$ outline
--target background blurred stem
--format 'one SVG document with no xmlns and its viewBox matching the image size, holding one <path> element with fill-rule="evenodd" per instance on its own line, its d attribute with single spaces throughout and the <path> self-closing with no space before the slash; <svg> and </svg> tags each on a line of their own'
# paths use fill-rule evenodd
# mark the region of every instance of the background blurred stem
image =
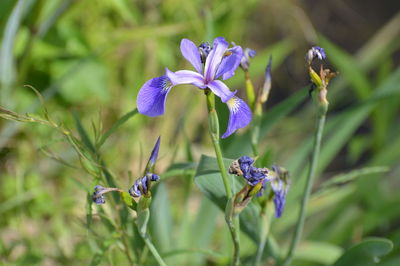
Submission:
<svg viewBox="0 0 400 266">
<path fill-rule="evenodd" d="M 306 185 L 304 193 L 301 202 L 300 211 L 294 234 L 287 256 L 282 265 L 286 266 L 290 265 L 296 248 L 300 240 L 302 233 L 305 221 L 307 204 L 311 193 L 312 184 L 315 174 L 318 163 L 319 156 L 322 136 L 325 123 L 325 120 L 328 107 L 326 106 L 320 106 L 318 114 L 316 129 L 314 136 L 313 150 L 312 155 L 309 171 L 306 181 Z"/>
<path fill-rule="evenodd" d="M 142 235 L 144 241 L 146 245 L 156 260 L 160 266 L 167 266 L 167 265 L 163 260 L 161 256 L 159 254 L 157 250 L 147 235 Z"/>
<path fill-rule="evenodd" d="M 251 127 L 251 145 L 253 153 L 254 158 L 255 157 L 259 156 L 258 146 L 259 144 L 258 143 L 260 132 L 261 121 L 262 115 L 262 107 L 261 103 L 257 101 L 255 105 L 255 107 L 253 111 L 254 112 L 253 119 Z"/>
<path fill-rule="evenodd" d="M 268 239 L 269 233 L 270 232 L 271 222 L 273 211 L 271 198 L 267 199 L 269 200 L 266 200 L 264 205 L 260 213 L 261 220 L 262 222 L 260 236 L 260 240 L 258 244 L 256 256 L 254 265 L 256 266 L 260 265 L 264 251 L 265 246 Z"/>
<path fill-rule="evenodd" d="M 205 94 L 206 94 L 208 111 L 209 113 L 209 130 L 210 136 L 212 141 L 221 175 L 223 181 L 227 199 L 228 205 L 232 197 L 232 192 L 230 184 L 228 178 L 227 172 L 224 165 L 222 153 L 219 141 L 219 122 L 217 113 L 215 107 L 215 98 L 214 94 L 210 92 L 210 90 L 206 89 Z M 232 264 L 236 266 L 236 265 L 240 265 L 240 250 L 239 235 L 240 227 L 239 220 L 238 216 L 232 218 L 232 216 L 224 216 L 230 231 L 234 246 L 234 251 Z"/>
</svg>

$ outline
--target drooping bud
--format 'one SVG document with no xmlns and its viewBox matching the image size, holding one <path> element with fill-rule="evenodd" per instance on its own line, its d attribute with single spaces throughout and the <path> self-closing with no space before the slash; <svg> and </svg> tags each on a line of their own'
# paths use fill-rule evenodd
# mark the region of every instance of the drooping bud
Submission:
<svg viewBox="0 0 400 266">
<path fill-rule="evenodd" d="M 317 46 L 313 46 L 307 53 L 306 55 L 306 59 L 309 65 L 310 65 L 312 61 L 316 58 L 320 60 L 322 60 L 326 58 L 326 56 L 325 52 L 323 48 Z"/>
<path fill-rule="evenodd" d="M 280 218 L 282 214 L 284 207 L 286 199 L 286 197 L 289 187 L 289 175 L 287 170 L 282 167 L 281 167 L 274 165 L 273 167 L 272 165 L 272 170 L 270 176 L 271 180 L 270 181 L 272 190 L 274 193 L 274 199 L 273 199 L 275 206 L 275 216 L 276 218 Z"/>
<path fill-rule="evenodd" d="M 268 99 L 271 88 L 272 79 L 271 76 L 272 57 L 273 56 L 270 56 L 268 64 L 266 68 L 265 74 L 265 78 L 263 86 L 260 97 L 260 101 L 261 103 L 265 103 Z"/>
<path fill-rule="evenodd" d="M 92 201 L 98 205 L 104 204 L 106 203 L 104 195 L 106 193 L 114 191 L 122 192 L 123 191 L 117 188 L 106 188 L 99 185 L 96 185 L 94 188 L 94 192 L 92 195 Z"/>
<path fill-rule="evenodd" d="M 256 51 L 252 49 L 248 48 L 245 48 L 243 54 L 240 64 L 241 68 L 246 71 L 248 71 L 250 64 L 250 59 L 254 57 L 256 55 Z"/>
</svg>

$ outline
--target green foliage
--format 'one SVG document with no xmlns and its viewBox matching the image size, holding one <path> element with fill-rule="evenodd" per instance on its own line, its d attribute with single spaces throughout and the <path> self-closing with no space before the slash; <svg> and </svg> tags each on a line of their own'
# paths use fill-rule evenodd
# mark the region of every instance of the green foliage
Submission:
<svg viewBox="0 0 400 266">
<path fill-rule="evenodd" d="M 352 265 L 374 265 L 379 262 L 379 258 L 389 253 L 393 248 L 393 243 L 387 239 L 377 238 L 370 238 L 372 239 L 367 239 L 355 245 L 346 251 L 332 266 L 343 266 L 351 264 Z"/>
<path fill-rule="evenodd" d="M 302 3 L 263 1 L 187 1 L 181 0 L 145 1 L 1 0 L 0 6 L 0 118 L 0 244 L 0 265 L 156 265 L 226 265 L 230 262 L 232 242 L 224 220 L 227 199 L 217 162 L 207 135 L 207 111 L 203 92 L 188 86 L 174 88 L 169 95 L 165 116 L 149 119 L 136 110 L 136 96 L 143 83 L 150 78 L 162 75 L 167 65 L 173 71 L 192 67 L 180 56 L 179 43 L 182 38 L 189 38 L 197 44 L 221 35 L 239 45 L 257 50 L 257 56 L 251 61 L 250 76 L 256 90 L 262 87 L 265 68 L 271 54 L 273 61 L 271 96 L 263 110 L 260 126 L 257 166 L 282 165 L 290 171 L 291 183 L 283 217 L 269 219 L 271 227 L 260 265 L 279 264 L 286 254 L 296 223 L 313 145 L 312 140 L 316 110 L 309 96 L 304 55 L 312 42 L 326 49 L 328 67 L 340 73 L 329 85 L 328 98 L 330 103 L 315 180 L 307 210 L 304 234 L 294 255 L 293 265 L 399 265 L 400 259 L 398 220 L 400 216 L 398 187 L 400 138 L 400 72 L 397 55 L 400 49 L 400 13 L 384 13 L 391 7 L 372 9 L 383 22 L 378 25 L 355 4 L 355 13 L 347 7 L 314 2 L 311 8 Z M 266 223 L 263 218 L 265 196 L 253 199 L 240 215 L 241 258 L 244 265 L 252 265 Z M 162 179 L 151 188 L 152 200 L 132 198 L 128 192 L 137 177 L 141 177 L 152 145 L 159 134 L 163 138 L 155 171 Z M 238 157 L 252 154 L 250 129 L 244 129 L 221 141 L 225 169 Z M 98 206 L 91 201 L 94 185 L 122 188 L 105 195 L 106 204 Z M 243 72 L 239 69 L 234 77 L 225 82 L 245 100 Z M 216 101 L 220 133 L 226 128 L 228 115 L 226 105 Z M 230 174 L 229 181 L 233 195 L 244 186 L 243 179 Z M 350 27 L 328 26 L 335 20 L 350 22 Z M 368 31 L 358 30 L 368 16 Z"/>
</svg>

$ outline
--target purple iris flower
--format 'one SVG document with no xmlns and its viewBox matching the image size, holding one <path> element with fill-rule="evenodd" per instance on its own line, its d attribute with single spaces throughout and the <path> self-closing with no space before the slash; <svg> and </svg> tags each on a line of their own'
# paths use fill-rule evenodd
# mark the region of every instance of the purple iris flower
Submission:
<svg viewBox="0 0 400 266">
<path fill-rule="evenodd" d="M 252 116 L 251 110 L 245 102 L 239 98 L 235 96 L 236 92 L 232 92 L 219 78 L 223 80 L 231 78 L 241 61 L 243 54 L 242 48 L 238 46 L 229 47 L 229 43 L 222 37 L 217 37 L 214 40 L 212 49 L 208 44 L 202 44 L 199 49 L 192 41 L 186 39 L 182 39 L 180 48 L 182 54 L 193 66 L 197 72 L 189 70 L 183 70 L 172 72 L 167 67 L 165 75 L 151 79 L 144 84 L 140 90 L 137 99 L 137 108 L 140 113 L 149 116 L 158 116 L 164 114 L 166 98 L 173 86 L 184 84 L 191 84 L 201 89 L 209 89 L 220 98 L 222 102 L 226 103 L 230 112 L 227 131 L 221 137 L 226 138 L 238 129 L 246 126 L 250 123 Z"/>
</svg>

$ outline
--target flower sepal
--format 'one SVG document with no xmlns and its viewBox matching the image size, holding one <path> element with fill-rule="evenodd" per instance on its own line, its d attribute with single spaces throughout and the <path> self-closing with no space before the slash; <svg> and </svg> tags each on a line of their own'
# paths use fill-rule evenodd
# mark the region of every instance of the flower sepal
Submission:
<svg viewBox="0 0 400 266">
<path fill-rule="evenodd" d="M 135 211 L 137 211 L 137 207 L 138 205 L 137 203 L 129 193 L 125 191 L 121 191 L 123 192 L 120 192 L 120 196 L 123 202 L 131 209 Z"/>
</svg>

